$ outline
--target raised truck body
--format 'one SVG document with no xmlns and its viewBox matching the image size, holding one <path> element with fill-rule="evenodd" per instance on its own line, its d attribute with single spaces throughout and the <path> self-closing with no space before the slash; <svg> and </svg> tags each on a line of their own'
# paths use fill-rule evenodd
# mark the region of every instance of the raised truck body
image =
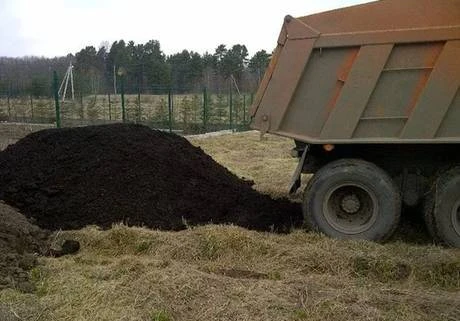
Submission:
<svg viewBox="0 0 460 321">
<path fill-rule="evenodd" d="M 434 239 L 460 248 L 460 0 L 382 0 L 298 18 L 286 16 L 270 64 L 260 85 L 252 107 L 252 126 L 264 133 L 271 133 L 293 138 L 300 161 L 290 187 L 291 193 L 300 186 L 301 173 L 314 173 L 304 194 L 304 213 L 306 224 L 314 229 L 335 237 L 384 240 L 391 236 L 399 221 L 402 203 L 411 206 L 422 205 L 426 223 Z"/>
</svg>

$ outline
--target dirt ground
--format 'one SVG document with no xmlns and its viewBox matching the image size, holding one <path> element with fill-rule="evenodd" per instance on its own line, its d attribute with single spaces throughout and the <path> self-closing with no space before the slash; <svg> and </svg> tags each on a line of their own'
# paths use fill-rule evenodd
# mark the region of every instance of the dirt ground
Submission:
<svg viewBox="0 0 460 321">
<path fill-rule="evenodd" d="M 433 245 L 428 241 L 412 241 L 409 237 L 400 236 L 383 245 L 365 241 L 338 241 L 299 229 L 289 234 L 280 234 L 251 231 L 240 227 L 213 225 L 191 227 L 179 232 L 160 231 L 117 225 L 105 231 L 93 226 L 79 230 L 62 232 L 61 237 L 76 239 L 82 243 L 82 249 L 77 255 L 58 258 L 39 258 L 39 264 L 29 274 L 36 291 L 30 294 L 11 289 L 0 290 L 0 320 L 78 320 L 174 321 L 189 320 L 333 320 L 383 320 L 443 320 L 448 321 L 457 320 L 460 313 L 460 250 L 444 248 Z M 288 155 L 293 143 L 282 138 L 270 136 L 263 140 L 254 132 L 190 140 L 238 176 L 254 180 L 254 188 L 273 197 L 286 196 L 286 187 L 297 162 Z"/>
<path fill-rule="evenodd" d="M 22 291 L 31 292 L 35 289 L 29 279 L 28 271 L 37 264 L 37 256 L 46 252 L 47 244 L 49 233 L 32 224 L 21 214 L 16 210 L 0 201 L 0 290 L 7 288 L 16 288 Z"/>
</svg>

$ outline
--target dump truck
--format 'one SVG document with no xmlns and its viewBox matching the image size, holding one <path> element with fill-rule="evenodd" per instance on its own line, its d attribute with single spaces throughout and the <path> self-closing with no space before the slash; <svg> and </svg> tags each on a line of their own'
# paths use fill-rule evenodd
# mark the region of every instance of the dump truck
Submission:
<svg viewBox="0 0 460 321">
<path fill-rule="evenodd" d="M 382 0 L 296 18 L 286 15 L 272 58 L 260 84 L 251 109 L 252 126 L 263 134 L 270 133 L 291 138 L 295 141 L 294 154 L 300 158 L 289 191 L 294 192 L 301 186 L 301 173 L 313 174 L 304 191 L 302 201 L 305 224 L 312 229 L 337 238 L 358 238 L 379 241 L 387 240 L 398 226 L 402 209 L 409 207 L 419 207 L 429 231 L 436 240 L 460 248 L 460 0 Z"/>
</svg>

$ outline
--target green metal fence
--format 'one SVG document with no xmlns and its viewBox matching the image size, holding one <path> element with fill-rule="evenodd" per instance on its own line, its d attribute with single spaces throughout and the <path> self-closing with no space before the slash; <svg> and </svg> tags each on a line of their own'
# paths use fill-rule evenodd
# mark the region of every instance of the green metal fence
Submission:
<svg viewBox="0 0 460 321">
<path fill-rule="evenodd" d="M 55 72 L 51 88 L 44 88 L 40 91 L 41 95 L 25 92 L 0 92 L 0 121 L 7 122 L 36 123 L 46 123 L 53 124 L 57 127 L 64 127 L 126 122 L 143 124 L 154 128 L 187 134 L 208 132 L 228 129 L 239 131 L 248 129 L 248 111 L 254 97 L 253 93 L 239 93 L 233 88 L 229 86 L 227 90 L 220 92 L 210 92 L 206 88 L 196 89 L 158 87 L 154 86 L 138 88 L 137 92 L 125 92 L 122 79 L 117 93 L 110 92 L 89 94 L 76 91 L 73 99 L 68 92 L 66 98 L 59 94 L 59 80 Z M 49 95 L 43 94 L 49 91 Z"/>
</svg>

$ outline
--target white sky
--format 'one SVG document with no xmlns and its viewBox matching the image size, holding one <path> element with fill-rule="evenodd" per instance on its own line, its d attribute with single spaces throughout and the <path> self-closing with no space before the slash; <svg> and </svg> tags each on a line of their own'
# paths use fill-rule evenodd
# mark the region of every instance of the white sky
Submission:
<svg viewBox="0 0 460 321">
<path fill-rule="evenodd" d="M 294 16 L 301 16 L 326 10 L 371 1 L 369 0 L 302 0 L 266 0 L 230 0 L 224 1 L 208 0 L 42 0 L 0 0 L 0 56 L 19 56 L 32 55 L 52 57 L 75 53 L 87 45 L 92 45 L 97 48 L 105 41 L 111 42 L 121 39 L 127 41 L 132 40 L 138 43 L 143 43 L 151 39 L 159 40 L 163 51 L 168 55 L 186 49 L 202 53 L 206 51 L 213 53 L 215 48 L 222 43 L 228 46 L 238 43 L 245 44 L 251 55 L 261 48 L 270 51 L 274 48 L 283 18 L 287 14 Z"/>
</svg>

